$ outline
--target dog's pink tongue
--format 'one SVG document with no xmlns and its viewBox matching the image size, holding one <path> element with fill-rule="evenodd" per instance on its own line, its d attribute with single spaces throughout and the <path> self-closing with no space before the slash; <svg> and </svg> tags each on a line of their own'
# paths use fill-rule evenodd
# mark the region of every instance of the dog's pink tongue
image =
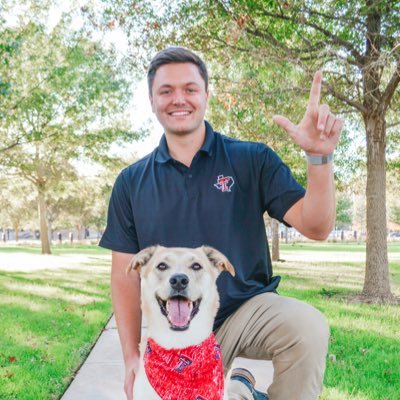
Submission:
<svg viewBox="0 0 400 400">
<path fill-rule="evenodd" d="M 167 305 L 168 317 L 169 321 L 175 326 L 182 327 L 186 326 L 189 322 L 192 309 L 192 302 L 185 299 L 179 298 L 172 298 L 167 301 Z"/>
</svg>

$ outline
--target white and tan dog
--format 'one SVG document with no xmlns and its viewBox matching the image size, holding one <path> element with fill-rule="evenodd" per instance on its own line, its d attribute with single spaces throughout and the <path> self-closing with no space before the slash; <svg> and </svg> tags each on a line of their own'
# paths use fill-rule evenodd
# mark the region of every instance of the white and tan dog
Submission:
<svg viewBox="0 0 400 400">
<path fill-rule="evenodd" d="M 214 248 L 205 246 L 193 249 L 189 248 L 168 248 L 160 246 L 154 246 L 142 250 L 134 256 L 128 270 L 137 270 L 141 277 L 141 303 L 143 315 L 148 325 L 147 336 L 141 343 L 141 363 L 134 385 L 134 400 L 222 400 L 224 396 L 223 369 L 220 349 L 215 340 L 212 330 L 215 316 L 219 306 L 219 298 L 215 281 L 221 271 L 227 271 L 234 275 L 234 269 L 226 257 Z"/>
</svg>

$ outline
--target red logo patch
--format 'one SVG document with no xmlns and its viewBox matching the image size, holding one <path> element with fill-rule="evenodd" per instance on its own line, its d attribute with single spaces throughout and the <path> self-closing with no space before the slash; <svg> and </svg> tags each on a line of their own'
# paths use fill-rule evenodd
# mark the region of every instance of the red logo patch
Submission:
<svg viewBox="0 0 400 400">
<path fill-rule="evenodd" d="M 217 183 L 213 185 L 217 188 L 217 189 L 222 191 L 223 192 L 231 192 L 231 189 L 234 184 L 234 180 L 233 177 L 229 176 L 219 175 L 217 179 Z"/>
</svg>

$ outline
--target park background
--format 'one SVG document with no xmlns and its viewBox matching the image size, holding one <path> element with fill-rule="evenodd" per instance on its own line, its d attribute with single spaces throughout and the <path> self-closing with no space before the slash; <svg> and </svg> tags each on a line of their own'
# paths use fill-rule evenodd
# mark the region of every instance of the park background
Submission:
<svg viewBox="0 0 400 400">
<path fill-rule="evenodd" d="M 144 78 L 150 57 L 167 45 L 185 45 L 202 55 L 210 69 L 212 95 L 206 117 L 218 131 L 237 138 L 267 143 L 282 157 L 302 184 L 306 184 L 304 155 L 271 120 L 277 111 L 297 122 L 303 114 L 313 73 L 318 69 L 324 70 L 323 100 L 346 122 L 335 157 L 335 177 L 337 189 L 337 219 L 328 244 L 312 243 L 265 216 L 276 273 L 283 276 L 280 292 L 311 302 L 328 316 L 332 332 L 323 399 L 400 399 L 400 322 L 398 301 L 400 294 L 400 112 L 400 5 L 398 1 L 260 1 L 156 1 L 122 0 L 112 1 L 0 0 L 0 303 L 0 399 L 47 399 L 60 397 L 111 314 L 109 290 L 109 253 L 95 246 L 106 224 L 107 203 L 117 172 L 154 148 L 163 131 L 151 115 Z"/>
</svg>

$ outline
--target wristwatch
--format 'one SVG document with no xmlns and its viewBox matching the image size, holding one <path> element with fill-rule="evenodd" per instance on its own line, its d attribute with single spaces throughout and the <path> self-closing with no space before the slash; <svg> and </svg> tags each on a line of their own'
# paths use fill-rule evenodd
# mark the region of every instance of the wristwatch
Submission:
<svg viewBox="0 0 400 400">
<path fill-rule="evenodd" d="M 307 160 L 310 164 L 315 165 L 323 165 L 328 163 L 332 161 L 333 157 L 333 153 L 331 153 L 327 155 L 312 155 L 306 152 L 305 152 Z"/>
</svg>

